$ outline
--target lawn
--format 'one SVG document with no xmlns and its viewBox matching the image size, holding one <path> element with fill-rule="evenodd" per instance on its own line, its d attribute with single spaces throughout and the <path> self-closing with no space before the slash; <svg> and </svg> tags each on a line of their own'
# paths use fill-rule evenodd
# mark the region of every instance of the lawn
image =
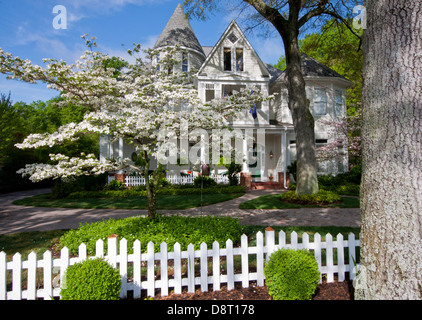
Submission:
<svg viewBox="0 0 422 320">
<path fill-rule="evenodd" d="M 96 209 L 123 209 L 144 210 L 148 209 L 148 202 L 146 197 L 105 198 L 63 199 L 51 199 L 49 194 L 43 194 L 15 201 L 13 204 L 18 205 L 41 207 Z M 201 206 L 201 195 L 157 195 L 157 210 L 182 210 Z M 205 206 L 234 199 L 244 195 L 244 193 L 236 193 L 232 194 L 203 194 L 202 199 L 202 205 Z"/>
<path fill-rule="evenodd" d="M 287 209 L 308 208 L 319 207 L 321 206 L 309 205 L 303 205 L 295 204 L 284 202 L 280 200 L 280 193 L 275 195 L 268 195 L 257 198 L 241 203 L 239 206 L 240 209 Z M 352 197 L 341 197 L 342 203 L 323 206 L 326 207 L 351 208 L 359 208 L 360 206 L 359 199 Z"/>
<path fill-rule="evenodd" d="M 11 261 L 14 253 L 18 252 L 22 254 L 22 259 L 27 259 L 27 255 L 33 250 L 37 254 L 38 258 L 42 259 L 42 254 L 53 246 L 58 244 L 61 236 L 65 234 L 68 230 L 56 230 L 54 231 L 26 232 L 10 234 L 0 234 L 0 251 L 4 251 L 7 255 L 8 261 Z M 314 234 L 317 233 L 321 234 L 323 240 L 325 239 L 325 235 L 329 233 L 335 236 L 339 233 L 341 233 L 346 236 L 350 233 L 354 233 L 358 239 L 359 238 L 360 228 L 346 227 L 310 227 L 306 226 L 300 227 L 278 226 L 274 226 L 277 235 L 282 229 L 287 235 L 287 241 L 290 241 L 290 233 L 294 231 L 298 233 L 300 242 L 304 232 L 308 233 L 312 239 Z M 258 231 L 265 232 L 265 227 L 261 226 L 244 226 L 244 232 L 249 238 L 250 245 L 256 245 L 256 234 Z"/>
</svg>

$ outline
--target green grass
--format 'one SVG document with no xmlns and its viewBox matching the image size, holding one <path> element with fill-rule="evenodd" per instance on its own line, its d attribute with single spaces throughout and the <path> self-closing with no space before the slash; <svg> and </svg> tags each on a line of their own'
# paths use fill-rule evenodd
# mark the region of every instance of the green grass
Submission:
<svg viewBox="0 0 422 320">
<path fill-rule="evenodd" d="M 285 209 L 306 208 L 321 207 L 314 205 L 303 205 L 295 204 L 284 202 L 280 200 L 280 193 L 275 195 L 268 195 L 257 198 L 241 203 L 239 206 L 240 209 Z M 351 208 L 359 208 L 360 206 L 359 199 L 350 197 L 341 197 L 343 202 L 339 204 L 326 205 L 325 207 Z"/>
<path fill-rule="evenodd" d="M 24 259 L 26 259 L 27 255 L 32 251 L 36 252 L 38 257 L 42 258 L 43 253 L 54 245 L 59 243 L 60 237 L 65 234 L 68 230 L 56 230 L 54 231 L 28 232 L 9 234 L 0 234 L 0 250 L 5 252 L 9 261 L 12 259 L 12 255 L 17 252 L 21 253 Z M 309 234 L 312 242 L 314 233 L 319 233 L 324 241 L 327 232 L 336 237 L 339 232 L 346 236 L 351 232 L 355 234 L 358 239 L 361 228 L 345 227 L 311 227 L 305 226 L 301 227 L 281 226 L 273 226 L 276 232 L 276 237 L 278 237 L 278 232 L 282 230 L 287 233 L 287 241 L 290 241 L 290 233 L 294 231 L 298 233 L 299 242 L 301 241 L 302 235 L 305 232 Z M 244 232 L 249 238 L 251 246 L 256 245 L 256 234 L 259 230 L 264 233 L 266 227 L 262 226 L 244 226 Z"/>
<path fill-rule="evenodd" d="M 93 209 L 123 209 L 144 210 L 148 209 L 148 202 L 146 197 L 105 198 L 63 199 L 51 199 L 49 194 L 43 194 L 15 201 L 13 204 L 18 205 L 41 207 L 70 208 Z M 157 195 L 157 210 L 180 210 L 197 207 L 201 206 L 201 195 Z M 233 194 L 203 194 L 203 205 L 205 206 L 230 200 L 243 196 L 243 193 L 237 193 Z"/>
<path fill-rule="evenodd" d="M 37 253 L 37 257 L 41 259 L 44 252 L 50 249 L 53 245 L 58 243 L 61 236 L 65 234 L 67 230 L 53 230 L 55 231 L 32 232 L 27 232 L 8 234 L 0 234 L 0 250 L 6 253 L 8 260 L 11 260 L 13 255 L 18 252 L 21 254 L 23 259 L 26 259 L 28 254 L 33 251 Z"/>
</svg>

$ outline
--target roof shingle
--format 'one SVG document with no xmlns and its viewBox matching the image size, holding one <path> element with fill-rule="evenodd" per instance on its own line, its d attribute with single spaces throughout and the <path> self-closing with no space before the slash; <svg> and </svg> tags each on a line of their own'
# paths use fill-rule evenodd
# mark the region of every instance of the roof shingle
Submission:
<svg viewBox="0 0 422 320">
<path fill-rule="evenodd" d="M 205 55 L 201 46 L 182 8 L 181 4 L 179 4 L 174 12 L 160 36 L 155 45 L 154 46 L 154 50 L 161 47 L 174 46 L 180 46 L 196 50 Z"/>
</svg>

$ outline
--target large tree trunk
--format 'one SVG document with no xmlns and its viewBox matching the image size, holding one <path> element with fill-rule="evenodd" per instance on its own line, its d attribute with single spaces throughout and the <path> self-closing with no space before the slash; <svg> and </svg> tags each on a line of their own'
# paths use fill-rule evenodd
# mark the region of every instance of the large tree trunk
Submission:
<svg viewBox="0 0 422 320">
<path fill-rule="evenodd" d="M 422 2 L 402 0 L 369 0 L 367 4 L 368 28 L 364 36 L 364 95 L 362 140 L 363 144 L 363 176 L 361 190 L 362 233 L 361 246 L 361 262 L 356 290 L 356 299 L 422 299 L 422 36 Z"/>
<path fill-rule="evenodd" d="M 296 194 L 313 194 L 318 192 L 317 167 L 315 143 L 315 124 L 314 119 L 309 109 L 310 103 L 306 96 L 305 83 L 301 68 L 301 60 L 297 36 L 293 30 L 293 35 L 285 42 L 288 86 L 288 90 L 289 98 L 288 105 L 291 112 L 296 135 L 297 167 L 296 186 Z"/>
</svg>

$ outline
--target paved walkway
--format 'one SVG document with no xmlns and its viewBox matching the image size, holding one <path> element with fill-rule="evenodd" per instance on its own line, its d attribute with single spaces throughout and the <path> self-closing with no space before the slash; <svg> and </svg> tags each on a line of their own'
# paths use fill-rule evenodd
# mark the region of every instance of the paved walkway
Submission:
<svg viewBox="0 0 422 320">
<path fill-rule="evenodd" d="M 255 190 L 247 192 L 243 197 L 201 208 L 195 208 L 184 210 L 158 210 L 163 214 L 177 214 L 190 216 L 205 215 L 219 215 L 239 217 L 242 224 L 249 225 L 276 226 L 333 226 L 360 227 L 360 209 L 324 208 L 288 209 L 260 210 L 262 209 L 247 210 L 239 209 L 239 203 L 264 195 L 275 194 L 281 192 L 276 190 Z M 11 203 L 15 200 L 50 191 L 47 189 L 26 191 L 0 195 L 0 234 L 33 231 L 41 231 L 76 228 L 82 223 L 88 223 L 111 218 L 120 218 L 139 215 L 146 215 L 146 210 L 85 209 L 48 208 L 17 206 Z"/>
</svg>

